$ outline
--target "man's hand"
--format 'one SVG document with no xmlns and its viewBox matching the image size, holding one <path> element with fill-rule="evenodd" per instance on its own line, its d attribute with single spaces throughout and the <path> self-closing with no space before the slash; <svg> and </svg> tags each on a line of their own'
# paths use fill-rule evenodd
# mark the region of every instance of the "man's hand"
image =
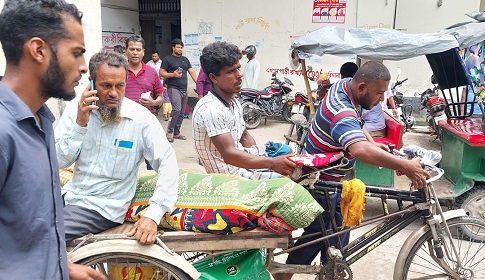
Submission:
<svg viewBox="0 0 485 280">
<path fill-rule="evenodd" d="M 390 152 L 390 150 L 388 146 L 389 145 L 382 144 L 384 143 L 375 142 L 375 145 L 379 148 L 387 152 Z"/>
<path fill-rule="evenodd" d="M 411 160 L 406 160 L 408 164 L 404 171 L 402 170 L 407 177 L 412 181 L 414 188 L 422 189 L 425 185 L 426 187 L 426 178 L 430 178 L 430 174 L 425 170 L 423 168 L 421 165 L 421 158 L 415 158 Z"/>
<path fill-rule="evenodd" d="M 272 158 L 273 162 L 272 161 L 271 169 L 276 172 L 285 176 L 291 175 L 294 170 L 296 166 L 297 165 L 293 162 L 287 159 L 287 157 L 292 156 L 294 155 L 282 155 L 284 156 L 280 156 Z"/>
<path fill-rule="evenodd" d="M 135 223 L 131 231 L 125 234 L 128 236 L 135 236 L 136 239 L 142 244 L 151 244 L 155 242 L 156 241 L 157 233 L 157 225 L 152 219 L 144 217 L 143 216 L 140 220 Z"/>
<path fill-rule="evenodd" d="M 93 110 L 97 110 L 100 108 L 96 105 L 90 105 L 90 103 L 98 100 L 100 99 L 94 95 L 97 93 L 97 90 L 90 90 L 90 86 L 88 85 L 86 89 L 83 93 L 79 101 L 78 106 L 78 112 L 76 122 L 79 126 L 84 127 L 88 125 L 90 113 Z"/>
<path fill-rule="evenodd" d="M 150 95 L 148 98 L 140 98 L 139 103 L 144 106 L 156 106 L 155 101 Z"/>
<path fill-rule="evenodd" d="M 102 273 L 91 268 L 86 266 L 77 264 L 70 262 L 68 263 L 69 279 L 72 280 L 107 280 L 107 277 L 102 274 Z"/>
<path fill-rule="evenodd" d="M 173 73 L 174 76 L 172 77 L 177 78 L 181 78 L 182 76 L 182 71 L 178 71 L 177 68 Z"/>
</svg>

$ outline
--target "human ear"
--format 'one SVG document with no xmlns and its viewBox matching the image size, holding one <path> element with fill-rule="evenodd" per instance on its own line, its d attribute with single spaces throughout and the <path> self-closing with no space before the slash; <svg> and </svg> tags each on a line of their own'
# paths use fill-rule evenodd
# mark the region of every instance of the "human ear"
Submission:
<svg viewBox="0 0 485 280">
<path fill-rule="evenodd" d="M 38 37 L 33 37 L 24 44 L 24 55 L 26 55 L 32 58 L 32 59 L 40 64 L 43 63 L 48 60 L 47 56 L 48 50 L 49 49 L 47 44 L 45 41 Z"/>
</svg>

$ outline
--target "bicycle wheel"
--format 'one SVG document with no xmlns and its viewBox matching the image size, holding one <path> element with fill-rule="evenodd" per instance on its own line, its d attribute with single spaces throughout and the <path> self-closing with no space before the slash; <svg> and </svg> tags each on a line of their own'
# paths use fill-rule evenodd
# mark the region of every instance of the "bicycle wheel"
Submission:
<svg viewBox="0 0 485 280">
<path fill-rule="evenodd" d="M 444 256 L 442 261 L 460 276 L 455 278 L 440 265 L 439 260 L 434 249 L 431 230 L 428 229 L 418 240 L 410 250 L 403 267 L 401 275 L 393 279 L 485 279 L 485 221 L 479 219 L 468 217 L 459 217 L 447 221 L 451 235 L 451 241 L 458 251 L 459 261 L 451 249 L 450 239 L 443 227 L 438 233 L 441 237 L 442 248 Z"/>
<path fill-rule="evenodd" d="M 134 253 L 125 253 L 113 252 L 111 253 L 105 253 L 89 257 L 82 260 L 77 263 L 89 266 L 105 275 L 110 280 L 130 280 L 141 279 L 174 280 L 190 280 L 190 277 L 177 267 L 154 258 Z"/>
</svg>

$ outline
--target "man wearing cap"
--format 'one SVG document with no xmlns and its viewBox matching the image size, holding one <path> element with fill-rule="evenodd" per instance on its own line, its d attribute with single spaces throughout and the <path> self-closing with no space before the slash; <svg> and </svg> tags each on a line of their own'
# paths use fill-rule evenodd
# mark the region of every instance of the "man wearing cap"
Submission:
<svg viewBox="0 0 485 280">
<path fill-rule="evenodd" d="M 248 58 L 248 62 L 245 67 L 243 73 L 243 81 L 242 88 L 247 88 L 258 89 L 258 81 L 260 73 L 260 65 L 259 61 L 255 58 L 256 54 L 256 47 L 253 45 L 249 45 L 241 52 Z"/>
</svg>

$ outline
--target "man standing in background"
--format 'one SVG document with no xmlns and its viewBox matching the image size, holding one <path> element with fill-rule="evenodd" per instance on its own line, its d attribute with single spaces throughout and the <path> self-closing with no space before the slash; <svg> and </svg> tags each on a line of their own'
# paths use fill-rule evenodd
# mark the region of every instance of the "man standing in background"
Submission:
<svg viewBox="0 0 485 280">
<path fill-rule="evenodd" d="M 159 72 L 161 65 L 162 61 L 160 59 L 159 53 L 157 50 L 153 50 L 152 53 L 151 58 L 152 56 L 152 60 L 148 61 L 146 65 L 152 67 L 156 72 L 159 76 Z M 159 110 L 161 106 L 159 105 L 155 105 L 157 106 L 154 106 L 156 112 L 155 115 L 158 115 Z M 163 78 L 160 77 L 160 81 L 163 86 Z M 163 98 L 165 96 L 162 96 L 162 103 L 164 103 Z M 163 95 L 167 94 L 164 91 Z"/>
<path fill-rule="evenodd" d="M 241 52 L 248 58 L 248 62 L 245 67 L 243 73 L 243 81 L 242 88 L 247 88 L 258 89 L 258 83 L 260 72 L 260 65 L 259 61 L 255 58 L 256 54 L 256 47 L 253 45 L 249 45 Z"/>
<path fill-rule="evenodd" d="M 182 55 L 184 44 L 180 39 L 174 39 L 171 44 L 172 46 L 172 53 L 164 58 L 160 70 L 160 76 L 166 80 L 167 84 L 167 88 L 172 107 L 171 119 L 168 125 L 167 134 L 167 138 L 169 142 L 173 142 L 174 139 L 187 140 L 186 136 L 182 135 L 180 131 L 184 116 L 184 110 L 186 106 L 188 98 L 187 91 L 187 74 L 188 72 L 195 83 L 197 79 L 197 75 L 193 69 L 188 58 Z"/>
<path fill-rule="evenodd" d="M 164 89 L 160 81 L 160 78 L 157 72 L 151 67 L 149 67 L 142 61 L 144 54 L 145 41 L 140 35 L 133 35 L 128 38 L 126 42 L 126 53 L 128 60 L 129 69 L 126 87 L 126 97 L 146 107 L 151 112 L 156 116 L 156 111 L 154 107 L 162 104 L 162 96 Z"/>
<path fill-rule="evenodd" d="M 149 66 L 155 69 L 158 74 L 161 66 L 162 61 L 160 60 L 159 53 L 157 50 L 153 50 L 152 53 L 151 58 L 152 56 L 152 60 L 148 61 L 147 64 Z"/>
</svg>

